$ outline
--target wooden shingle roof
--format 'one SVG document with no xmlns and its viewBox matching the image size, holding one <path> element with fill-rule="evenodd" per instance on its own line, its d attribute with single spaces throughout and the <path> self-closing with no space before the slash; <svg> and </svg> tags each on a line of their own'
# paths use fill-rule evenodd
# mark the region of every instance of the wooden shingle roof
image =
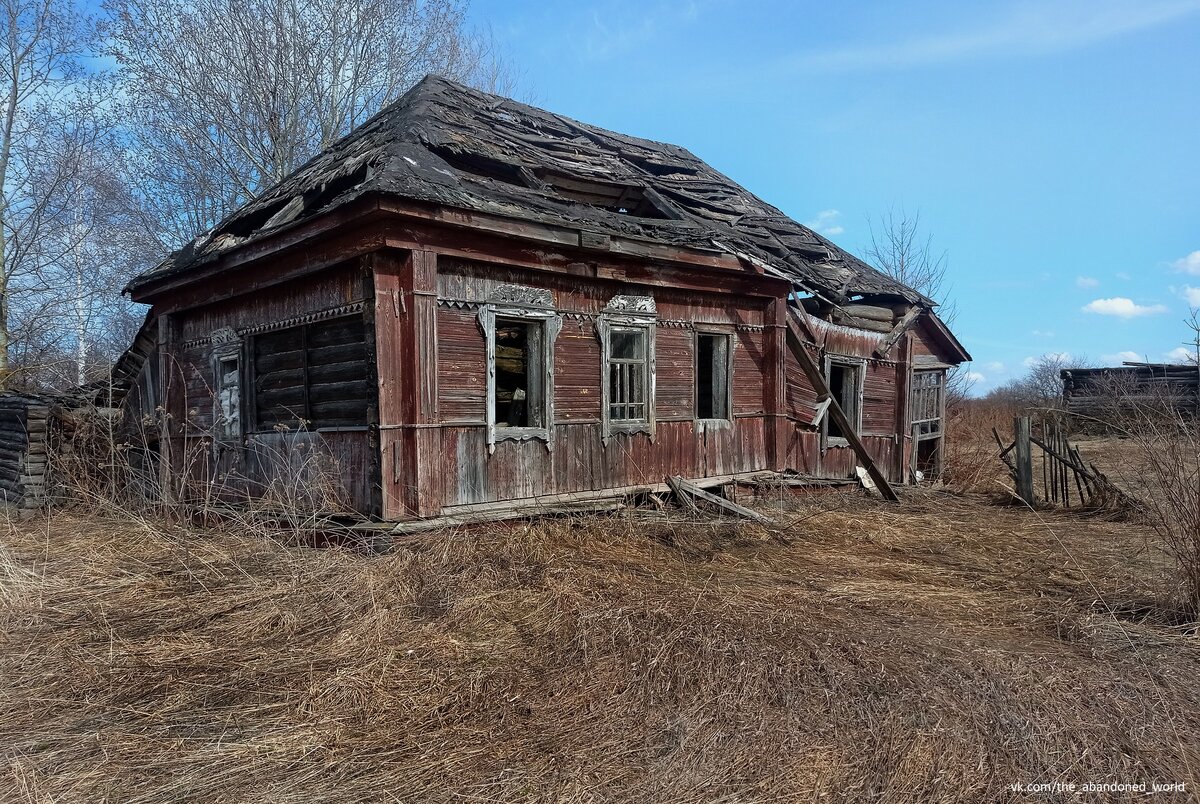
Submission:
<svg viewBox="0 0 1200 804">
<path fill-rule="evenodd" d="M 491 215 L 572 227 L 587 232 L 736 255 L 788 279 L 798 287 L 837 303 L 855 295 L 889 295 L 928 305 L 930 300 L 878 271 L 760 199 L 683 148 L 611 132 L 502 97 L 487 94 L 436 76 L 427 76 L 409 92 L 255 200 L 133 282 L 131 288 L 211 262 L 241 245 L 374 193 Z"/>
</svg>

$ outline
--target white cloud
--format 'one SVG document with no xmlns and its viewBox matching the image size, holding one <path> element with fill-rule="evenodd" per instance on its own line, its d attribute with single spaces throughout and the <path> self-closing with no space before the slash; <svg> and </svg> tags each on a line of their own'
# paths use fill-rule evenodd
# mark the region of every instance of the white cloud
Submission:
<svg viewBox="0 0 1200 804">
<path fill-rule="evenodd" d="M 1141 362 L 1145 360 L 1144 356 L 1131 350 L 1124 350 L 1114 354 L 1103 355 L 1102 358 L 1105 363 L 1110 363 L 1117 364 L 1125 362 Z"/>
<path fill-rule="evenodd" d="M 1030 368 L 1044 358 L 1050 360 L 1067 363 L 1071 361 L 1072 357 L 1069 352 L 1049 352 L 1039 356 L 1030 356 L 1025 358 L 1022 362 L 1026 368 Z"/>
<path fill-rule="evenodd" d="M 996 361 L 992 361 L 985 364 L 984 368 L 989 372 L 993 374 L 1003 374 L 1006 370 L 1005 366 L 1002 362 Z"/>
<path fill-rule="evenodd" d="M 1200 307 L 1200 288 L 1185 286 L 1182 293 L 1183 297 L 1191 307 Z"/>
<path fill-rule="evenodd" d="M 1200 10 L 1198 0 L 1069 0 L 1065 2 L 1050 3 L 1027 1 L 1012 4 L 1004 15 L 967 29 L 943 31 L 892 42 L 874 42 L 803 54 L 791 63 L 794 67 L 829 71 L 863 70 L 899 68 L 991 57 L 1043 55 L 1064 52 L 1167 23 Z"/>
<path fill-rule="evenodd" d="M 840 211 L 835 209 L 827 209 L 819 212 L 814 219 L 804 223 L 805 226 L 822 235 L 831 237 L 842 234 L 845 230 L 839 221 L 840 215 Z"/>
<path fill-rule="evenodd" d="M 1200 275 L 1200 249 L 1170 263 L 1178 271 L 1194 275 Z"/>
<path fill-rule="evenodd" d="M 1127 281 L 1132 278 L 1129 273 L 1121 271 L 1123 272 L 1116 272 L 1115 277 L 1121 280 Z"/>
<path fill-rule="evenodd" d="M 1185 347 L 1181 346 L 1163 354 L 1164 358 L 1169 361 L 1180 363 L 1195 363 L 1195 352 Z"/>
<path fill-rule="evenodd" d="M 1075 283 L 1077 287 L 1085 289 L 1093 288 L 1097 287 L 1100 283 L 1098 279 L 1091 277 L 1077 276 Z"/>
<path fill-rule="evenodd" d="M 1137 317 L 1167 312 L 1167 307 L 1161 304 L 1149 305 L 1140 305 L 1125 297 L 1114 297 L 1103 299 L 1097 299 L 1090 302 L 1081 309 L 1085 312 L 1119 317 L 1127 319 Z"/>
<path fill-rule="evenodd" d="M 976 383 L 981 383 L 986 382 L 987 379 L 985 375 L 976 371 L 971 371 L 966 374 L 967 382 Z"/>
<path fill-rule="evenodd" d="M 1031 334 L 1035 337 L 1042 338 L 1047 338 L 1047 339 L 1055 337 L 1055 332 L 1051 331 L 1046 331 L 1042 330 L 1034 329 Z"/>
</svg>

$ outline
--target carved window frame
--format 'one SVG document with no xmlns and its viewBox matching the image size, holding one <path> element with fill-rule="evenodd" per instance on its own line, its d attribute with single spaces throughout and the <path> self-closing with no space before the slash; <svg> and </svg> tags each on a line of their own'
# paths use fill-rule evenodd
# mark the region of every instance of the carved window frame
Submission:
<svg viewBox="0 0 1200 804">
<path fill-rule="evenodd" d="M 656 408 L 656 386 L 655 337 L 657 325 L 657 312 L 654 298 L 649 296 L 616 295 L 607 305 L 597 320 L 596 329 L 602 352 L 600 366 L 602 442 L 606 447 L 614 435 L 646 433 L 653 442 L 655 432 Z M 610 388 L 611 335 L 614 329 L 639 329 L 645 332 L 646 353 L 645 370 L 646 416 L 644 420 L 624 421 L 611 419 Z"/>
<path fill-rule="evenodd" d="M 244 340 L 236 331 L 227 326 L 213 332 L 210 338 L 211 350 L 210 356 L 214 386 L 212 390 L 213 422 L 212 431 L 214 446 L 240 444 L 245 434 L 245 377 Z M 231 418 L 227 413 L 222 397 L 228 389 L 226 378 L 231 372 L 223 371 L 223 365 L 232 362 L 235 367 L 233 373 L 236 378 L 236 385 L 232 387 L 238 395 Z"/>
<path fill-rule="evenodd" d="M 486 417 L 488 454 L 493 454 L 499 441 L 515 441 L 542 440 L 548 450 L 552 450 L 554 439 L 554 345 L 562 326 L 563 317 L 556 311 L 552 291 L 515 285 L 500 285 L 490 293 L 488 302 L 479 307 L 478 322 L 486 344 Z M 498 319 L 518 319 L 542 322 L 541 383 L 543 398 L 543 427 L 496 427 L 496 323 Z"/>
</svg>

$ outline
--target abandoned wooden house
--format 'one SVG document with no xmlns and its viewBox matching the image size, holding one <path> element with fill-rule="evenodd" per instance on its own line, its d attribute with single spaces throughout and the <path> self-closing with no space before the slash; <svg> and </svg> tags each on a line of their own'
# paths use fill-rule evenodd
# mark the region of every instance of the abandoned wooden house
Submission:
<svg viewBox="0 0 1200 804">
<path fill-rule="evenodd" d="M 734 479 L 774 472 L 809 478 L 852 479 L 860 465 L 895 484 L 940 467 L 946 371 L 970 358 L 921 294 L 891 279 L 765 203 L 682 148 L 617 134 L 432 76 L 276 186 L 128 286 L 132 299 L 150 304 L 153 348 L 130 385 L 130 410 L 168 412 L 156 446 L 163 472 L 205 483 L 218 477 L 252 495 L 295 468 L 297 449 L 329 457 L 346 505 L 363 515 L 396 521 L 558 500 L 598 499 L 660 486 L 667 476 Z"/>
<path fill-rule="evenodd" d="M 1194 363 L 1179 364 L 1134 362 L 1128 361 L 1119 366 L 1062 369 L 1060 373 L 1063 384 L 1063 400 L 1065 409 L 1073 418 L 1077 426 L 1086 429 L 1091 425 L 1102 426 L 1118 424 L 1114 419 L 1127 414 L 1134 405 L 1147 411 L 1151 409 L 1191 416 L 1200 413 L 1200 366 Z"/>
</svg>

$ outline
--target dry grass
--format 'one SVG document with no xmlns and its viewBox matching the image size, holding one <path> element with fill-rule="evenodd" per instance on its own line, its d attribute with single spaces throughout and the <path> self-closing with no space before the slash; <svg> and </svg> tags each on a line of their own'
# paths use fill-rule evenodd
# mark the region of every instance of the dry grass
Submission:
<svg viewBox="0 0 1200 804">
<path fill-rule="evenodd" d="M 990 507 L 977 499 L 921 493 L 898 507 L 840 496 L 794 503 L 784 534 L 741 523 L 663 523 L 642 515 L 541 522 L 441 534 L 384 557 L 290 547 L 261 537 L 66 514 L 10 527 L 4 538 L 0 707 L 0 798 L 10 801 L 406 801 L 1020 801 L 1008 784 L 1039 781 L 1180 781 L 1200 786 L 1200 646 L 1194 633 L 1174 625 L 1155 596 L 1171 564 L 1129 526 Z"/>
<path fill-rule="evenodd" d="M 1000 432 L 1002 438 L 1011 438 L 1014 417 L 1020 413 L 1013 405 L 988 400 L 972 399 L 959 399 L 947 406 L 945 476 L 946 483 L 958 491 L 996 494 L 1011 486 L 1007 471 L 997 456 L 999 450 L 993 434 L 993 427 Z"/>
</svg>

